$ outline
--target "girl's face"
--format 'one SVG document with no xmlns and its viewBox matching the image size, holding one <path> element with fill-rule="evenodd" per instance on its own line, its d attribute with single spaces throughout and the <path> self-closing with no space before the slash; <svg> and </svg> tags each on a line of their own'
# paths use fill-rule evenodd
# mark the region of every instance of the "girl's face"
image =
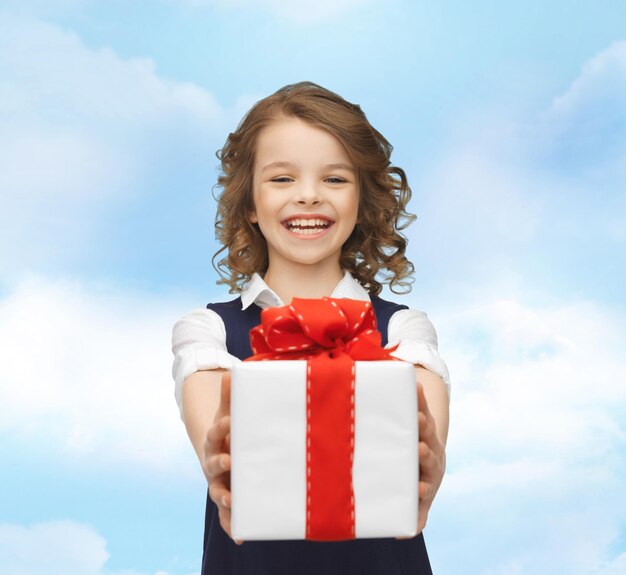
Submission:
<svg viewBox="0 0 626 575">
<path fill-rule="evenodd" d="M 342 246 L 351 234 L 357 221 L 359 191 L 355 168 L 341 142 L 324 129 L 311 125 L 296 117 L 282 117 L 262 130 L 257 138 L 253 183 L 254 211 L 249 215 L 250 222 L 257 223 L 267 243 L 270 266 L 274 267 L 278 263 L 293 263 L 315 265 L 335 262 L 338 266 Z"/>
</svg>

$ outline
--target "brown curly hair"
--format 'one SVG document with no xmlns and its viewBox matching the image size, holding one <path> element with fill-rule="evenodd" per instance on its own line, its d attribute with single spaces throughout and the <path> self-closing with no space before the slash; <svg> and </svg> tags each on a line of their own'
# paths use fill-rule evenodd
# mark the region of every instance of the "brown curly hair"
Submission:
<svg viewBox="0 0 626 575">
<path fill-rule="evenodd" d="M 258 225 L 250 222 L 247 216 L 253 209 L 253 175 L 256 141 L 261 130 L 282 116 L 294 116 L 328 131 L 342 143 L 356 168 L 360 190 L 359 210 L 356 227 L 342 247 L 340 266 L 351 273 L 370 294 L 379 295 L 383 283 L 388 283 L 392 293 L 406 293 L 410 291 L 414 266 L 405 256 L 407 238 L 400 232 L 417 218 L 405 210 L 412 193 L 402 168 L 389 165 L 393 147 L 369 122 L 359 105 L 350 103 L 337 94 L 311 82 L 306 81 L 282 87 L 273 94 L 257 102 L 242 119 L 234 133 L 230 133 L 223 148 L 215 153 L 223 170 L 216 185 L 224 189 L 217 200 L 217 212 L 215 220 L 216 239 L 223 245 L 212 257 L 213 266 L 221 277 L 216 283 L 230 285 L 229 293 L 239 293 L 255 272 L 263 275 L 268 267 L 267 245 Z M 226 249 L 226 256 L 215 265 L 216 258 Z M 389 274 L 383 276 L 383 270 L 389 270 Z M 405 290 L 395 291 L 397 285 Z"/>
</svg>

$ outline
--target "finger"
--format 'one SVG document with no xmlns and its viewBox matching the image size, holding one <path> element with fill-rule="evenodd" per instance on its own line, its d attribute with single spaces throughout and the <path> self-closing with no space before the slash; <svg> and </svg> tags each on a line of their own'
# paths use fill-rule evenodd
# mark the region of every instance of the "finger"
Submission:
<svg viewBox="0 0 626 575">
<path fill-rule="evenodd" d="M 207 473 L 210 478 L 215 478 L 221 475 L 225 472 L 230 470 L 230 455 L 225 453 L 221 453 L 209 457 L 206 461 L 205 468 Z"/>
<path fill-rule="evenodd" d="M 424 434 L 429 438 L 436 435 L 436 422 L 429 409 L 423 386 L 420 381 L 418 384 L 418 419 L 420 427 L 419 431 Z"/>
<path fill-rule="evenodd" d="M 428 498 L 432 492 L 432 485 L 430 482 L 426 481 L 419 481 L 419 487 L 418 491 L 419 495 L 419 499 L 428 499 Z"/>
<path fill-rule="evenodd" d="M 219 510 L 219 514 L 220 524 L 224 530 L 228 535 L 228 536 L 232 538 L 231 531 L 231 512 L 228 508 L 220 507 Z"/>
<path fill-rule="evenodd" d="M 214 450 L 222 445 L 226 435 L 230 433 L 230 416 L 226 415 L 217 419 L 209 429 L 208 428 L 206 439 L 207 447 Z"/>
<path fill-rule="evenodd" d="M 418 412 L 418 427 L 420 438 L 426 431 L 427 423 L 427 419 L 423 412 L 419 411 L 421 412 Z"/>
<path fill-rule="evenodd" d="M 426 525 L 431 502 L 427 500 L 420 500 L 418 511 L 418 532 L 420 532 L 424 529 Z"/>
<path fill-rule="evenodd" d="M 420 440 L 418 449 L 419 459 L 420 466 L 429 469 L 433 468 L 437 462 L 436 458 L 433 452 L 425 442 L 421 441 Z"/>
<path fill-rule="evenodd" d="M 432 450 L 440 450 L 441 444 L 438 436 L 436 432 L 436 426 L 433 418 L 429 419 L 422 413 L 418 414 L 419 437 L 420 441 L 425 441 Z"/>
<path fill-rule="evenodd" d="M 225 508 L 230 509 L 231 509 L 231 495 L 230 491 L 227 491 L 221 498 L 221 503 Z"/>
<path fill-rule="evenodd" d="M 230 431 L 226 436 L 224 440 L 224 448 L 226 452 L 230 453 L 231 449 L 230 440 Z"/>
<path fill-rule="evenodd" d="M 423 385 L 420 381 L 417 384 L 418 408 L 419 411 L 424 413 L 427 417 L 432 414 L 430 412 L 424 391 Z"/>
<path fill-rule="evenodd" d="M 210 483 L 209 490 L 209 495 L 212 501 L 219 507 L 230 508 L 231 500 L 231 495 L 229 491 L 224 483 L 221 479 L 217 479 Z"/>
<path fill-rule="evenodd" d="M 243 544 L 243 540 L 233 539 L 231 531 L 231 514 L 230 510 L 221 509 L 219 514 L 221 526 L 231 539 L 238 545 Z"/>
<path fill-rule="evenodd" d="M 426 525 L 428 516 L 428 512 L 423 512 L 422 514 L 421 510 L 419 516 L 418 521 L 418 525 L 417 529 L 418 533 L 421 533 L 424 529 Z"/>
<path fill-rule="evenodd" d="M 230 413 L 231 382 L 231 376 L 230 371 L 226 371 L 222 373 L 220 392 L 220 409 L 222 409 L 224 413 Z"/>
</svg>

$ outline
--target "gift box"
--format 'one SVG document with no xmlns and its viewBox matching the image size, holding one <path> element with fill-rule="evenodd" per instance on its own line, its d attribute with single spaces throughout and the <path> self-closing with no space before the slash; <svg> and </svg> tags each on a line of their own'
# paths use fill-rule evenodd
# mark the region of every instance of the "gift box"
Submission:
<svg viewBox="0 0 626 575">
<path fill-rule="evenodd" d="M 313 300 L 294 298 L 290 306 L 262 310 L 261 324 L 250 332 L 253 356 L 231 368 L 231 533 L 236 540 L 277 540 L 300 539 L 327 541 L 416 535 L 418 515 L 418 435 L 416 383 L 413 365 L 393 358 L 392 349 L 382 348 L 371 303 L 356 300 L 325 298 Z"/>
</svg>

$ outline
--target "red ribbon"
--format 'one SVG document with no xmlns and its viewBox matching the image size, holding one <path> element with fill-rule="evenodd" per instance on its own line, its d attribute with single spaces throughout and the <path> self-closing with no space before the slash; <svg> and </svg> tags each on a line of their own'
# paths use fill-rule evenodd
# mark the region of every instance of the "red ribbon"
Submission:
<svg viewBox="0 0 626 575">
<path fill-rule="evenodd" d="M 307 480 L 306 539 L 320 541 L 335 541 L 355 538 L 355 521 L 352 467 L 354 452 L 354 410 L 355 360 L 396 360 L 390 355 L 398 346 L 386 349 L 381 346 L 382 336 L 376 329 L 376 318 L 371 302 L 324 297 L 320 299 L 294 298 L 289 306 L 265 308 L 261 314 L 261 324 L 250 331 L 250 338 L 253 355 L 244 361 L 307 359 L 307 421 L 306 476 Z"/>
</svg>

